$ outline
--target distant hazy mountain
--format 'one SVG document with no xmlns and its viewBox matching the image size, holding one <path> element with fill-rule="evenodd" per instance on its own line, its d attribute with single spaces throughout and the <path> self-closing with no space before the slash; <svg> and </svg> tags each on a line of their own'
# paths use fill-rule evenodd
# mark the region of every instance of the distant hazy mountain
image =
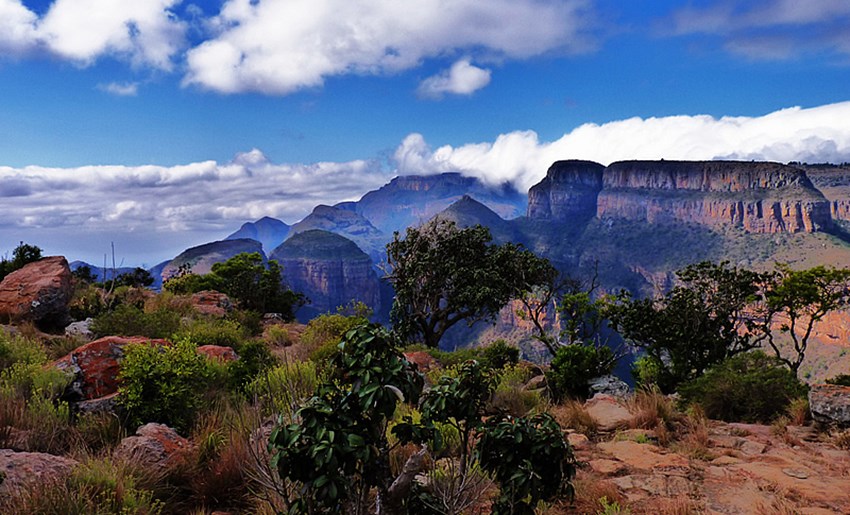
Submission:
<svg viewBox="0 0 850 515">
<path fill-rule="evenodd" d="M 164 281 L 174 275 L 182 265 L 189 265 L 193 273 L 201 275 L 210 272 L 213 264 L 223 262 L 240 253 L 260 253 L 266 259 L 260 242 L 252 239 L 232 239 L 208 243 L 187 249 L 165 265 L 160 275 Z"/>
<path fill-rule="evenodd" d="M 338 207 L 320 205 L 313 209 L 312 213 L 299 222 L 290 227 L 289 238 L 296 234 L 315 229 L 327 231 L 340 235 L 353 241 L 360 249 L 366 253 L 376 262 L 382 259 L 385 252 L 385 246 L 389 237 L 376 228 L 365 218 L 354 211 Z"/>
<path fill-rule="evenodd" d="M 92 274 L 97 282 L 102 282 L 105 280 L 110 280 L 123 274 L 128 273 L 132 273 L 135 269 L 135 267 L 118 267 L 113 270 L 110 266 L 104 269 L 103 265 L 92 265 L 92 264 L 77 260 L 70 263 L 69 266 L 72 271 L 75 271 L 81 267 L 86 266 L 90 268 Z"/>
<path fill-rule="evenodd" d="M 269 217 L 264 217 L 256 221 L 244 223 L 239 230 L 226 237 L 225 240 L 246 239 L 252 239 L 260 242 L 265 253 L 268 254 L 283 242 L 290 230 L 290 226 L 283 222 L 277 219 Z"/>
</svg>

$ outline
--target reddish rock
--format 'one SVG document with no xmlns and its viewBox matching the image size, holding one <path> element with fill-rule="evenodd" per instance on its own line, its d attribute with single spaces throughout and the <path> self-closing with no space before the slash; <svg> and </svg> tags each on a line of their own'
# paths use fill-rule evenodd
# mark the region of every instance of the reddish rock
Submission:
<svg viewBox="0 0 850 515">
<path fill-rule="evenodd" d="M 192 305 L 196 311 L 202 314 L 218 317 L 223 317 L 233 309 L 233 304 L 226 294 L 211 290 L 205 290 L 192 295 Z"/>
<path fill-rule="evenodd" d="M 99 398 L 117 392 L 118 388 L 117 378 L 120 370 L 120 364 L 124 356 L 124 347 L 130 344 L 137 343 L 153 345 L 170 345 L 166 340 L 137 337 L 126 337 L 108 336 L 94 341 L 79 347 L 65 356 L 54 362 L 54 366 L 71 374 L 74 378 L 69 388 L 72 396 L 79 400 L 87 400 Z"/>
<path fill-rule="evenodd" d="M 181 462 L 191 448 L 191 443 L 186 439 L 182 437 L 173 429 L 163 424 L 149 423 L 138 428 L 135 435 L 123 439 L 113 451 L 113 456 L 118 460 L 133 463 L 158 472 L 164 472 Z"/>
<path fill-rule="evenodd" d="M 620 428 L 625 427 L 633 417 L 626 407 L 615 398 L 609 395 L 603 394 L 597 394 L 585 403 L 585 408 L 589 415 L 599 423 L 600 430 L 605 431 L 609 431 Z"/>
<path fill-rule="evenodd" d="M 238 360 L 239 357 L 232 347 L 213 345 L 204 345 L 197 348 L 197 353 L 222 362 L 229 362 Z"/>
<path fill-rule="evenodd" d="M 406 352 L 404 355 L 405 359 L 411 363 L 415 364 L 420 372 L 425 373 L 438 366 L 437 362 L 429 353 L 422 351 Z"/>
<path fill-rule="evenodd" d="M 68 320 L 68 306 L 73 294 L 72 276 L 67 260 L 61 256 L 45 258 L 29 264 L 5 277 L 0 285 L 0 318 L 13 321 L 32 321 L 43 326 L 51 326 L 64 327 Z"/>
<path fill-rule="evenodd" d="M 812 386 L 809 392 L 809 403 L 812 416 L 815 420 L 825 423 L 836 424 L 842 426 L 850 426 L 850 387 L 837 385 L 825 384 L 817 384 Z"/>
<path fill-rule="evenodd" d="M 68 474 L 79 463 L 75 460 L 44 453 L 18 452 L 7 449 L 0 449 L 0 472 L 3 476 L 3 480 L 0 484 L 0 494 L 6 494 L 19 488 L 37 488 L 52 480 L 58 479 Z"/>
</svg>

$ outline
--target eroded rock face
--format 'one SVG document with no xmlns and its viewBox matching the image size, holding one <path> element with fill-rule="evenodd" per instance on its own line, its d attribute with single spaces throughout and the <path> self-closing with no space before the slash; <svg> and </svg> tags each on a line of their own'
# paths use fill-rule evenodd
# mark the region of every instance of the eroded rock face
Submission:
<svg viewBox="0 0 850 515">
<path fill-rule="evenodd" d="M 118 392 L 118 376 L 120 369 L 120 364 L 124 356 L 124 347 L 133 343 L 138 343 L 152 345 L 169 345 L 168 341 L 141 337 L 128 337 L 108 336 L 94 341 L 79 347 L 65 356 L 54 362 L 54 366 L 72 375 L 73 379 L 66 396 L 72 401 L 97 399 Z"/>
<path fill-rule="evenodd" d="M 677 221 L 696 223 L 709 226 L 733 225 L 755 233 L 812 232 L 828 230 L 832 225 L 830 202 L 814 186 L 802 170 L 777 163 L 718 161 L 696 162 L 658 161 L 630 161 L 614 163 L 605 169 L 603 176 L 603 188 L 598 197 L 597 214 L 599 218 L 622 218 L 656 223 Z"/>
<path fill-rule="evenodd" d="M 811 386 L 809 393 L 809 403 L 812 416 L 815 420 L 829 424 L 834 424 L 845 427 L 850 426 L 850 387 L 837 385 L 823 384 L 817 384 Z"/>
<path fill-rule="evenodd" d="M 223 317 L 234 308 L 230 299 L 226 294 L 210 290 L 205 290 L 192 295 L 192 307 L 201 314 L 218 317 Z"/>
<path fill-rule="evenodd" d="M 164 472 L 181 462 L 191 448 L 191 443 L 186 439 L 182 437 L 173 429 L 163 424 L 149 423 L 138 428 L 135 435 L 123 439 L 118 445 L 113 452 L 115 459 L 134 463 L 153 471 Z"/>
<path fill-rule="evenodd" d="M 52 256 L 29 264 L 5 277 L 0 285 L 0 319 L 16 322 L 23 321 L 32 321 L 43 327 L 64 327 L 68 321 L 68 306 L 73 293 L 71 272 L 67 260 L 61 256 Z"/>
<path fill-rule="evenodd" d="M 0 449 L 0 470 L 3 474 L 4 478 L 0 485 L 0 494 L 5 494 L 20 488 L 36 488 L 48 481 L 58 479 L 69 474 L 78 462 L 71 459 L 44 453 L 22 452 L 17 452 L 7 449 Z"/>
<path fill-rule="evenodd" d="M 591 218 L 596 214 L 597 197 L 602 188 L 604 165 L 589 161 L 570 160 L 555 162 L 549 169 L 545 178 L 528 191 L 528 209 L 527 213 L 529 218 L 562 221 L 577 219 L 584 220 Z"/>
</svg>

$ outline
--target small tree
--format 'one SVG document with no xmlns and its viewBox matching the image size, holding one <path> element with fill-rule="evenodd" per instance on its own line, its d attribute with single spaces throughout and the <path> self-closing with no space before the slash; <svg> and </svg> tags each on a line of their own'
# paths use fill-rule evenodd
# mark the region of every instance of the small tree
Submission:
<svg viewBox="0 0 850 515">
<path fill-rule="evenodd" d="M 680 283 L 659 299 L 634 299 L 624 293 L 619 296 L 619 303 L 609 311 L 609 317 L 622 336 L 643 350 L 655 369 L 659 370 L 659 387 L 666 392 L 673 391 L 679 383 L 696 378 L 709 367 L 727 358 L 755 347 L 768 336 L 763 316 L 752 309 L 770 276 L 731 266 L 726 261 L 719 264 L 700 262 L 677 272 Z"/>
<path fill-rule="evenodd" d="M 40 260 L 42 257 L 42 249 L 36 246 L 27 244 L 21 241 L 18 246 L 14 249 L 13 256 L 11 260 L 4 258 L 0 262 L 0 280 L 10 273 L 19 269 L 30 263 Z"/>
<path fill-rule="evenodd" d="M 768 313 L 766 327 L 769 344 L 778 359 L 788 366 L 796 376 L 803 361 L 814 326 L 830 312 L 847 308 L 850 303 L 850 269 L 838 269 L 819 266 L 805 270 L 795 271 L 784 265 L 780 265 L 771 286 L 766 293 L 766 306 Z M 770 328 L 770 322 L 776 322 L 780 324 L 779 330 L 790 337 L 793 347 L 791 355 L 785 355 L 775 341 Z"/>
<path fill-rule="evenodd" d="M 437 218 L 418 228 L 408 228 L 404 239 L 396 232 L 393 241 L 387 245 L 388 279 L 394 286 L 396 296 L 391 315 L 396 329 L 405 337 L 420 338 L 426 346 L 436 348 L 445 332 L 460 321 L 471 324 L 477 321 L 491 319 L 512 299 L 534 282 L 533 278 L 523 276 L 523 264 L 537 257 L 531 252 L 511 243 L 500 245 L 492 244 L 489 229 L 479 225 L 461 229 L 453 222 Z"/>
</svg>

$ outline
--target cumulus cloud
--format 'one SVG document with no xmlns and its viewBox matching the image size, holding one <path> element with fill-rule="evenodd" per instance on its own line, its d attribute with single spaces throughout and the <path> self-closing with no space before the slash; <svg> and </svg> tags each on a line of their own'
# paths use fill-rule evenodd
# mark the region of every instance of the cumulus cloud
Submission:
<svg viewBox="0 0 850 515">
<path fill-rule="evenodd" d="M 134 66 L 148 66 L 167 71 L 173 70 L 173 58 L 184 45 L 186 24 L 175 16 L 171 10 L 181 0 L 149 0 L 128 2 L 124 0 L 55 0 L 41 18 L 24 6 L 21 0 L 0 0 L 0 51 L 10 55 L 19 55 L 36 50 L 44 51 L 87 67 L 100 57 L 108 55 L 128 59 Z"/>
<path fill-rule="evenodd" d="M 633 118 L 601 124 L 584 124 L 552 142 L 541 141 L 534 131 L 517 131 L 498 136 L 495 141 L 432 149 L 420 134 L 409 135 L 397 149 L 394 155 L 400 174 L 457 171 L 493 184 L 509 181 L 524 190 L 540 180 L 551 163 L 564 159 L 585 159 L 607 164 L 620 160 L 643 159 L 673 159 L 696 160 L 726 159 L 821 162 L 850 162 L 850 101 L 806 109 L 795 107 L 781 110 L 758 117 L 714 117 L 705 115 L 650 118 Z"/>
<path fill-rule="evenodd" d="M 586 50 L 590 44 L 585 30 L 592 0 L 422 0 L 415 2 L 386 0 L 227 0 L 210 24 L 217 35 L 189 51 L 187 57 L 189 71 L 184 82 L 224 93 L 253 91 L 271 94 L 286 94 L 301 89 L 323 85 L 325 78 L 347 74 L 385 74 L 413 68 L 426 58 L 442 56 L 460 51 L 476 51 L 491 58 L 523 59 L 552 51 L 576 52 Z M 479 68 L 477 84 L 481 81 Z"/>
<path fill-rule="evenodd" d="M 98 85 L 98 89 L 115 96 L 136 96 L 138 93 L 138 82 L 127 82 L 123 83 L 111 82 L 112 83 L 100 84 Z"/>
<path fill-rule="evenodd" d="M 675 35 L 704 34 L 720 36 L 724 41 L 723 45 L 726 50 L 754 59 L 777 60 L 797 57 L 803 53 L 827 51 L 850 55 L 850 45 L 846 42 L 850 34 L 850 3 L 843 0 L 767 0 L 753 1 L 734 0 L 720 2 L 704 7 L 684 7 L 674 12 L 669 20 L 665 20 L 662 32 Z"/>
<path fill-rule="evenodd" d="M 463 59 L 456 62 L 448 69 L 437 75 L 432 76 L 422 81 L 418 89 L 419 96 L 436 99 L 442 98 L 445 94 L 470 95 L 476 91 L 483 88 L 489 84 L 491 79 L 491 74 L 490 70 L 480 68 L 471 64 L 470 59 Z"/>
</svg>

